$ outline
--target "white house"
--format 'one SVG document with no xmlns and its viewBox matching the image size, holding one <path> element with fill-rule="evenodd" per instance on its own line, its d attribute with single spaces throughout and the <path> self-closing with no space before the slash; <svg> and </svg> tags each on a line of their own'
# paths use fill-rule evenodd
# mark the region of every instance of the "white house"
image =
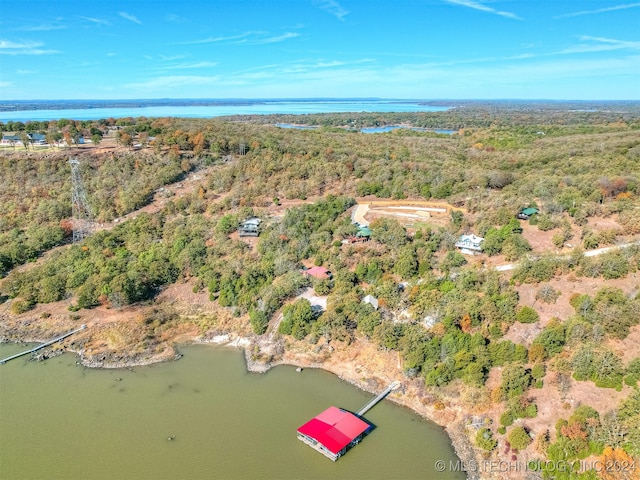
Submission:
<svg viewBox="0 0 640 480">
<path fill-rule="evenodd" d="M 455 245 L 457 247 L 461 250 L 461 253 L 473 255 L 477 252 L 481 252 L 482 248 L 481 244 L 485 239 L 477 236 L 473 234 L 468 235 L 461 235 Z"/>
<path fill-rule="evenodd" d="M 373 306 L 373 307 L 376 311 L 378 308 L 378 300 L 374 297 L 372 295 L 368 295 L 364 297 L 362 301 L 363 303 L 367 303 Z"/>
<path fill-rule="evenodd" d="M 239 234 L 240 237 L 247 236 L 259 236 L 260 231 L 261 219 L 255 217 L 251 217 L 241 222 L 238 228 Z"/>
</svg>

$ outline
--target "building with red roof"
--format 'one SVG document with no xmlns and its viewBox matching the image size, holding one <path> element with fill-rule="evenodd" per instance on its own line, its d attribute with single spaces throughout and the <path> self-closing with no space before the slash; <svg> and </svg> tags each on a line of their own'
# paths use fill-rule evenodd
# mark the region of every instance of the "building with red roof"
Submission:
<svg viewBox="0 0 640 480">
<path fill-rule="evenodd" d="M 354 414 L 332 406 L 297 429 L 297 435 L 300 440 L 322 453 L 329 458 L 335 461 L 346 452 L 348 448 L 358 443 L 372 427 Z"/>
<path fill-rule="evenodd" d="M 321 266 L 314 266 L 303 271 L 303 273 L 308 276 L 312 276 L 318 279 L 331 279 L 332 275 L 330 271 L 326 268 Z"/>
</svg>

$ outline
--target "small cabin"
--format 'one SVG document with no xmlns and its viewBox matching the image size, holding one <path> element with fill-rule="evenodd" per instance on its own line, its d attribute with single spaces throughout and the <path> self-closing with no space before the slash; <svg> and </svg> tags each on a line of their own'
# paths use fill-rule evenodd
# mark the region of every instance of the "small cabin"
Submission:
<svg viewBox="0 0 640 480">
<path fill-rule="evenodd" d="M 379 304 L 378 299 L 374 297 L 371 295 L 366 295 L 361 302 L 370 304 L 376 310 L 378 310 L 379 306 Z"/>
<path fill-rule="evenodd" d="M 369 227 L 365 226 L 361 226 L 356 234 L 357 239 L 358 238 L 363 238 L 370 239 L 372 233 Z"/>
<path fill-rule="evenodd" d="M 28 134 L 27 134 L 30 139 L 31 142 L 36 145 L 46 145 L 46 137 L 44 134 L 36 133 L 30 133 Z"/>
<path fill-rule="evenodd" d="M 357 243 L 366 242 L 370 240 L 372 233 L 368 226 L 361 226 L 358 224 L 355 225 L 358 227 L 358 232 L 353 236 L 348 237 L 348 238 L 342 241 L 342 243 L 350 244 Z"/>
<path fill-rule="evenodd" d="M 18 135 L 3 134 L 0 143 L 4 145 L 5 144 L 9 145 L 22 144 L 22 138 Z"/>
<path fill-rule="evenodd" d="M 529 207 L 521 210 L 516 216 L 516 218 L 524 220 L 528 220 L 534 215 L 539 213 L 538 209 L 533 207 Z"/>
<path fill-rule="evenodd" d="M 332 279 L 333 275 L 327 268 L 320 266 L 315 266 L 308 269 L 301 271 L 305 276 L 309 276 L 313 277 L 317 279 Z"/>
<path fill-rule="evenodd" d="M 458 240 L 454 245 L 461 250 L 461 253 L 473 255 L 477 252 L 482 252 L 482 247 L 481 245 L 484 239 L 473 234 L 467 235 L 461 235 Z"/>
<path fill-rule="evenodd" d="M 238 228 L 239 236 L 242 237 L 251 236 L 255 237 L 259 236 L 260 232 L 261 220 L 256 217 L 252 217 L 245 220 L 239 224 Z"/>
</svg>

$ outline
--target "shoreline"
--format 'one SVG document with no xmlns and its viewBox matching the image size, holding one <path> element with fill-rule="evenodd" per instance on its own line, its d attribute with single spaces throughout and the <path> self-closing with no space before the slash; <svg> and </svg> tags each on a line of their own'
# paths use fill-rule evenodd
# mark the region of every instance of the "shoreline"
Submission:
<svg viewBox="0 0 640 480">
<path fill-rule="evenodd" d="M 447 434 L 455 454 L 463 465 L 475 465 L 480 463 L 474 446 L 466 433 L 463 420 L 458 419 L 451 424 L 445 425 L 430 416 L 426 410 L 419 408 L 405 397 L 405 385 L 411 380 L 405 378 L 404 381 L 400 380 L 401 384 L 400 388 L 386 396 L 385 399 L 410 410 L 422 419 L 436 424 Z M 293 366 L 298 368 L 321 369 L 330 373 L 360 390 L 376 395 L 380 392 L 373 389 L 365 383 L 349 376 L 342 371 L 317 362 L 307 362 L 300 359 L 282 359 L 272 362 L 260 362 L 252 359 L 247 347 L 239 347 L 243 349 L 247 371 L 262 374 L 268 373 L 273 368 L 283 365 Z M 482 478 L 476 470 L 466 472 L 468 480 L 478 480 Z M 225 343 L 221 346 L 232 346 Z M 400 396 L 397 392 L 403 392 Z"/>
<path fill-rule="evenodd" d="M 380 392 L 362 379 L 363 378 L 373 378 L 375 374 L 368 372 L 359 380 L 350 375 L 347 369 L 342 369 L 323 363 L 306 360 L 299 355 L 293 354 L 292 358 L 280 358 L 267 361 L 252 358 L 251 347 L 257 345 L 253 339 L 236 335 L 232 333 L 224 333 L 209 338 L 197 337 L 187 342 L 168 347 L 158 354 L 150 356 L 144 353 L 131 356 L 124 354 L 118 355 L 114 362 L 113 356 L 97 358 L 86 356 L 83 349 L 74 349 L 72 345 L 49 346 L 42 349 L 35 358 L 36 361 L 46 360 L 66 352 L 75 354 L 78 358 L 77 364 L 86 368 L 105 369 L 127 369 L 178 360 L 183 356 L 179 347 L 199 344 L 225 348 L 242 349 L 247 371 L 252 373 L 265 374 L 277 366 L 286 365 L 306 369 L 322 369 L 336 376 L 340 379 L 361 390 L 375 395 Z M 411 379 L 401 379 L 402 387 L 385 398 L 397 405 L 409 409 L 424 420 L 432 422 L 440 427 L 448 436 L 455 454 L 463 465 L 472 465 L 479 460 L 476 450 L 466 432 L 463 420 L 456 418 L 452 423 L 444 423 L 431 416 L 423 404 L 410 401 L 407 394 L 412 388 Z M 29 336 L 14 340 L 4 336 L 0 338 L 0 343 L 32 343 L 42 341 Z M 471 471 L 466 473 L 469 480 L 479 480 L 483 478 L 476 472 Z"/>
</svg>

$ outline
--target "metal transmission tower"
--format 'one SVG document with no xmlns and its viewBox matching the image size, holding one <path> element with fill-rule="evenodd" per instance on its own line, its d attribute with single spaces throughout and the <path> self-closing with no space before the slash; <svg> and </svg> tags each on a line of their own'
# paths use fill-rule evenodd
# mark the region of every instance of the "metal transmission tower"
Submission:
<svg viewBox="0 0 640 480">
<path fill-rule="evenodd" d="M 80 162 L 75 158 L 69 158 L 69 164 L 71 165 L 72 189 L 73 243 L 77 243 L 82 241 L 92 233 L 93 227 L 93 221 L 89 206 L 86 192 L 84 188 L 80 174 L 79 167 Z"/>
</svg>

